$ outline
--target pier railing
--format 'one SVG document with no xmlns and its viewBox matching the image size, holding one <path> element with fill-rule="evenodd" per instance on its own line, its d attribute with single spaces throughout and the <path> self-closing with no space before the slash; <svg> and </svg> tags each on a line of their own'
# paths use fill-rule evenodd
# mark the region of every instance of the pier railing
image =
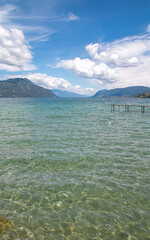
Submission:
<svg viewBox="0 0 150 240">
<path fill-rule="evenodd" d="M 142 113 L 146 112 L 145 111 L 147 107 L 150 111 L 150 105 L 134 105 L 124 104 L 126 105 L 118 104 L 112 104 L 111 107 L 111 112 L 113 112 L 117 110 L 118 111 L 120 111 L 123 107 L 125 111 L 125 112 L 129 112 L 130 110 L 135 111 L 137 111 L 137 109 L 140 109 L 141 114 Z"/>
</svg>

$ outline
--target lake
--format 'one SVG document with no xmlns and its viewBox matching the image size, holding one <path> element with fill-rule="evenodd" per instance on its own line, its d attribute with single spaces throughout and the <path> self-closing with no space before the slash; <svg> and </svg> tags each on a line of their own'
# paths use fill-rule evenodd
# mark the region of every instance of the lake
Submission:
<svg viewBox="0 0 150 240">
<path fill-rule="evenodd" d="M 146 111 L 143 115 L 140 111 L 125 113 L 124 110 L 111 112 L 111 104 L 141 104 L 150 105 L 150 99 L 115 98 L 103 99 L 34 99 L 0 99 L 0 240 L 107 240 L 150 240 L 150 140 L 150 112 Z"/>
</svg>

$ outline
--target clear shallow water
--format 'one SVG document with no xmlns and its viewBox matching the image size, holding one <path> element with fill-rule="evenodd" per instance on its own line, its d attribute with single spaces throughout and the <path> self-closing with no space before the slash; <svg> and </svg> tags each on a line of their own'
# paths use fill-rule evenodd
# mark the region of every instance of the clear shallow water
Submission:
<svg viewBox="0 0 150 240">
<path fill-rule="evenodd" d="M 124 104 L 143 104 L 150 105 L 150 100 L 142 99 L 104 99 L 100 100 L 90 99 L 0 99 L 0 217 L 6 218 L 13 226 L 3 228 L 0 222 L 0 240 L 60 240 L 119 240 L 123 239 L 140 240 L 150 240 L 150 129 L 150 113 L 131 112 L 126 114 L 124 111 L 111 113 L 110 109 L 111 103 Z"/>
</svg>

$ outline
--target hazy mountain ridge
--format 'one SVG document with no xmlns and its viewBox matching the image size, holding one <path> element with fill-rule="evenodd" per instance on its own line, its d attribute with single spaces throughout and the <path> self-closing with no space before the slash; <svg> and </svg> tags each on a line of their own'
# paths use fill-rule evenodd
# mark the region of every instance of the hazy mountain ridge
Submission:
<svg viewBox="0 0 150 240">
<path fill-rule="evenodd" d="M 67 98 L 78 97 L 78 98 L 82 97 L 86 97 L 88 96 L 81 95 L 73 92 L 69 92 L 56 89 L 50 90 L 36 85 L 26 78 L 11 78 L 11 79 L 0 81 L 0 97 L 9 98 L 13 97 L 14 98 L 20 97 L 47 98 L 57 98 L 55 97 Z M 135 86 L 133 87 L 119 88 L 108 90 L 101 90 L 97 92 L 94 96 L 91 97 L 95 98 L 114 97 L 149 97 L 150 91 L 150 87 L 139 86 Z"/>
<path fill-rule="evenodd" d="M 94 98 L 113 97 L 137 97 L 141 94 L 147 93 L 150 92 L 150 88 L 149 87 L 139 86 L 135 86 L 133 87 L 119 88 L 108 90 L 101 90 L 96 93 L 93 97 Z"/>
<path fill-rule="evenodd" d="M 10 97 L 17 98 L 21 97 L 44 98 L 56 98 L 56 96 L 52 91 L 36 85 L 32 83 L 32 82 L 25 78 L 11 78 L 11 79 L 0 81 L 0 97 L 8 98 Z"/>
<path fill-rule="evenodd" d="M 83 97 L 87 97 L 87 96 L 79 94 L 72 92 L 64 91 L 56 89 L 54 89 L 51 91 L 55 94 L 56 94 L 57 97 L 66 98 L 70 98 Z"/>
</svg>

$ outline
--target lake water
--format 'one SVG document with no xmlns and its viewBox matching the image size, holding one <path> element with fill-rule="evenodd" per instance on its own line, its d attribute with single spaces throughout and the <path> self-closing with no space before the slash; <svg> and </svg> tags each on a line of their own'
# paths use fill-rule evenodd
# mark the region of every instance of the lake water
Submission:
<svg viewBox="0 0 150 240">
<path fill-rule="evenodd" d="M 111 104 L 141 104 L 150 105 L 150 99 L 34 99 L 0 99 L 0 240 L 117 240 L 150 240 L 150 112 L 140 113 L 141 111 L 125 113 L 124 109 L 119 112 L 111 112 Z"/>
</svg>

